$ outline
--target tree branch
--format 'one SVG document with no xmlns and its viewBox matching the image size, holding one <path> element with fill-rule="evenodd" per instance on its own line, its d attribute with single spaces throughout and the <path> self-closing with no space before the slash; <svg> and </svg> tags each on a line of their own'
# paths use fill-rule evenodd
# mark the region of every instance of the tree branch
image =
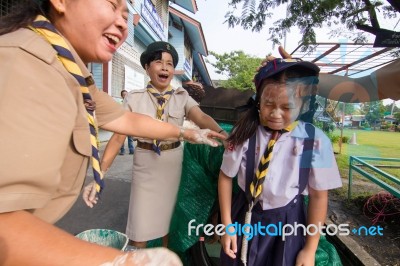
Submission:
<svg viewBox="0 0 400 266">
<path fill-rule="evenodd" d="M 355 23 L 357 29 L 363 31 L 370 33 L 374 35 L 375 35 L 379 32 L 380 28 L 377 28 L 366 25 L 365 24 Z"/>
<path fill-rule="evenodd" d="M 369 15 L 370 21 L 373 28 L 375 28 L 379 29 L 380 27 L 375 10 L 375 6 L 369 1 L 371 0 L 363 0 L 363 1 L 368 9 L 368 11 L 367 11 Z"/>
</svg>

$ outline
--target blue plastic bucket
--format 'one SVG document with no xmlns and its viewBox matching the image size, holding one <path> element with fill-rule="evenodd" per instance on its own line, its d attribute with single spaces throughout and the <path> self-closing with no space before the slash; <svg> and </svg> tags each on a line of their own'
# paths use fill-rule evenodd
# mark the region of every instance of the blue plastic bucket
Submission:
<svg viewBox="0 0 400 266">
<path fill-rule="evenodd" d="M 126 235 L 120 232 L 114 230 L 104 229 L 91 229 L 84 231 L 76 235 L 76 237 L 86 241 L 100 245 L 111 247 L 116 249 L 123 250 L 125 249 L 128 243 L 129 239 Z"/>
</svg>

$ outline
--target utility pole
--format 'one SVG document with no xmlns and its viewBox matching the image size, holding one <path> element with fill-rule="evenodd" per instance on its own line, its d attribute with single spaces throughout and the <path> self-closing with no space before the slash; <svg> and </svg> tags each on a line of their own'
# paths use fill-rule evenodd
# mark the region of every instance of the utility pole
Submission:
<svg viewBox="0 0 400 266">
<path fill-rule="evenodd" d="M 390 116 L 391 115 L 392 117 L 394 109 L 395 105 L 395 100 L 393 100 L 392 105 Z"/>
<path fill-rule="evenodd" d="M 342 149 L 343 131 L 344 127 L 345 113 L 345 108 L 346 104 L 347 103 L 343 102 L 342 115 L 342 120 L 341 131 L 339 143 L 339 154 L 341 154 Z M 347 67 L 345 76 L 348 76 L 348 69 Z"/>
</svg>

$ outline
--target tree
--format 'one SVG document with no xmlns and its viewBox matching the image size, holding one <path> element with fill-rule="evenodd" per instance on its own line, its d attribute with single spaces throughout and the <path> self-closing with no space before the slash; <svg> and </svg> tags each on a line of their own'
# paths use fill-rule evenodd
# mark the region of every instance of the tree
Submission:
<svg viewBox="0 0 400 266">
<path fill-rule="evenodd" d="M 397 123 L 400 123 L 400 112 L 397 112 L 393 114 L 394 118 L 395 118 Z"/>
<path fill-rule="evenodd" d="M 221 81 L 221 86 L 227 88 L 235 88 L 241 90 L 252 89 L 256 89 L 252 81 L 254 77 L 256 68 L 259 66 L 262 59 L 245 54 L 243 51 L 234 51 L 229 53 L 225 53 L 220 55 L 212 51 L 209 53 L 216 58 L 216 62 L 212 63 L 207 58 L 207 62 L 217 69 L 215 73 L 226 75 L 229 79 Z"/>
<path fill-rule="evenodd" d="M 355 109 L 355 104 L 350 103 L 346 103 L 345 108 L 344 115 L 350 115 L 354 114 L 356 107 Z M 343 104 L 345 103 L 340 102 L 337 107 L 338 111 L 342 112 L 343 110 Z"/>
<path fill-rule="evenodd" d="M 372 102 L 364 103 L 362 107 L 363 113 L 364 111 L 366 121 L 375 128 L 376 124 L 381 121 L 381 119 L 384 115 L 384 109 L 383 102 L 381 101 L 376 101 Z"/>
<path fill-rule="evenodd" d="M 400 108 L 399 108 L 396 106 L 394 101 L 390 104 L 388 104 L 384 106 L 384 111 L 385 115 L 388 115 L 393 113 L 393 114 L 400 111 Z"/>
<path fill-rule="evenodd" d="M 287 4 L 287 10 L 288 14 L 285 18 L 275 21 L 269 29 L 270 37 L 273 43 L 279 44 L 283 37 L 292 27 L 296 26 L 301 30 L 302 36 L 300 43 L 304 44 L 306 49 L 310 49 L 309 45 L 317 42 L 314 28 L 322 28 L 324 25 L 330 27 L 333 25 L 345 25 L 350 31 L 359 30 L 356 34 L 352 33 L 349 37 L 355 42 L 365 42 L 367 39 L 366 32 L 376 35 L 381 29 L 376 12 L 381 12 L 385 19 L 394 19 L 400 14 L 400 1 L 396 0 L 350 0 L 346 1 L 338 0 L 324 0 L 318 1 L 296 0 L 230 0 L 229 5 L 233 8 L 226 13 L 226 21 L 230 27 L 241 26 L 245 29 L 250 29 L 253 31 L 260 31 L 266 24 L 266 19 L 271 18 L 272 12 L 270 11 L 283 4 Z M 331 32 L 331 36 L 339 35 L 344 32 L 342 28 Z M 240 15 L 235 14 L 239 3 L 243 2 L 242 11 Z"/>
</svg>

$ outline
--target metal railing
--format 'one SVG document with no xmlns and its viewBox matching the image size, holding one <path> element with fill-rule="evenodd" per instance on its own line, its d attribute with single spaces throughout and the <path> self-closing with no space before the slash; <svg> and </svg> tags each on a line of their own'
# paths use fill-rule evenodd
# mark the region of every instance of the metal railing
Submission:
<svg viewBox="0 0 400 266">
<path fill-rule="evenodd" d="M 353 170 L 370 180 L 381 187 L 389 192 L 396 197 L 400 199 L 400 190 L 382 180 L 386 178 L 388 180 L 400 186 L 400 179 L 392 175 L 387 173 L 376 167 L 366 162 L 367 160 L 372 161 L 400 162 L 400 158 L 384 158 L 374 157 L 354 156 L 350 156 L 349 165 L 349 172 L 348 195 L 348 199 L 352 198 L 351 197 L 351 190 L 353 175 Z M 361 166 L 366 167 L 374 172 L 372 174 L 361 168 Z M 391 168 L 395 167 L 400 169 L 400 166 L 390 166 Z M 379 174 L 383 179 L 377 177 L 376 174 Z"/>
</svg>

